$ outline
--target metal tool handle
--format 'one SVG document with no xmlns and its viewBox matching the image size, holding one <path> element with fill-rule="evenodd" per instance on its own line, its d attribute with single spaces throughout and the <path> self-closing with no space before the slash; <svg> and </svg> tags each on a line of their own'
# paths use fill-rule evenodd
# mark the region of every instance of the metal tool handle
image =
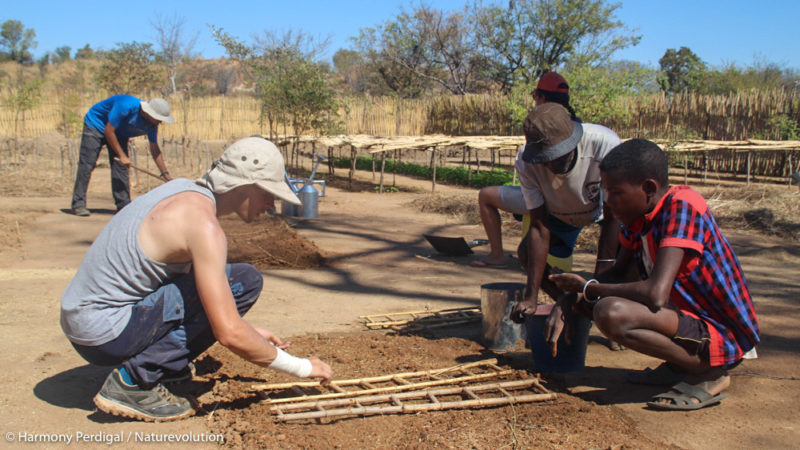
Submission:
<svg viewBox="0 0 800 450">
<path fill-rule="evenodd" d="M 476 246 L 487 245 L 489 240 L 485 239 L 476 239 L 468 243 L 468 247 L 472 248 Z"/>
<path fill-rule="evenodd" d="M 314 177 L 318 166 L 320 162 L 326 159 L 326 157 L 322 155 L 318 154 L 313 155 L 316 159 L 315 165 L 314 165 L 310 176 L 308 180 L 309 182 L 313 182 Z"/>
</svg>

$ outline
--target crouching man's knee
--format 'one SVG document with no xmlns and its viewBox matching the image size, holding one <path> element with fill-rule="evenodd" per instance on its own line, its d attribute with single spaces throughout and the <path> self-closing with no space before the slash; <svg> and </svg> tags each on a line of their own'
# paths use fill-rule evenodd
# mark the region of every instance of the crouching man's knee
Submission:
<svg viewBox="0 0 800 450">
<path fill-rule="evenodd" d="M 609 338 L 615 340 L 621 341 L 628 329 L 629 319 L 629 310 L 628 305 L 629 301 L 618 297 L 605 297 L 598 301 L 593 310 L 593 319 L 597 327 Z"/>
<path fill-rule="evenodd" d="M 240 310 L 245 307 L 245 311 L 254 304 L 258 298 L 263 288 L 263 277 L 257 268 L 250 264 L 242 263 L 229 264 L 228 281 L 233 295 L 237 305 L 240 305 Z"/>
</svg>

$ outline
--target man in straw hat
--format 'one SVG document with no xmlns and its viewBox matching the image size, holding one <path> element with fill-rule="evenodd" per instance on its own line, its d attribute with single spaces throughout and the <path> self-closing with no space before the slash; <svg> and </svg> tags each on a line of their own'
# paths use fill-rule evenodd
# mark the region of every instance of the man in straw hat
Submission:
<svg viewBox="0 0 800 450">
<path fill-rule="evenodd" d="M 562 106 L 556 103 L 546 103 L 535 107 L 529 114 L 523 125 L 527 142 L 517 163 L 523 197 L 530 216 L 530 225 L 518 249 L 520 261 L 527 273 L 527 284 L 523 300 L 512 308 L 512 319 L 521 322 L 526 315 L 533 315 L 537 309 L 539 289 L 559 300 L 553 310 L 553 314 L 562 314 L 561 290 L 546 278 L 552 270 L 571 271 L 572 255 L 577 238 L 583 227 L 593 223 L 601 223 L 595 268 L 595 273 L 603 272 L 613 265 L 619 245 L 618 235 L 620 224 L 608 210 L 602 199 L 599 164 L 608 152 L 622 142 L 612 130 L 597 124 L 583 124 L 577 120 Z"/>
<path fill-rule="evenodd" d="M 226 264 L 227 251 L 226 238 L 216 217 L 234 213 L 248 223 L 272 208 L 276 198 L 299 204 L 299 200 L 285 182 L 283 158 L 274 144 L 260 137 L 249 137 L 235 142 L 202 178 L 196 181 L 175 179 L 139 197 L 112 218 L 93 243 L 61 299 L 61 327 L 81 357 L 93 364 L 117 367 L 108 376 L 94 401 L 98 408 L 107 413 L 148 421 L 174 420 L 190 416 L 194 411 L 187 400 L 171 393 L 161 384 L 192 378 L 191 361 L 217 341 L 248 361 L 299 376 L 330 380 L 331 368 L 316 357 L 298 359 L 284 351 L 289 345 L 267 330 L 253 327 L 241 318 L 258 299 L 264 279 L 256 268 L 248 264 Z"/>
<path fill-rule="evenodd" d="M 90 212 L 86 206 L 86 195 L 90 178 L 103 145 L 108 148 L 111 177 L 112 193 L 117 210 L 122 210 L 130 201 L 128 168 L 132 163 L 128 156 L 128 139 L 147 134 L 151 154 L 160 172 L 160 176 L 166 181 L 171 180 L 157 141 L 159 124 L 165 122 L 171 124 L 175 120 L 170 114 L 170 106 L 163 98 L 155 98 L 148 102 L 129 95 L 115 95 L 95 104 L 85 115 L 79 155 L 78 165 L 71 206 L 72 213 L 79 216 L 89 216 Z"/>
</svg>

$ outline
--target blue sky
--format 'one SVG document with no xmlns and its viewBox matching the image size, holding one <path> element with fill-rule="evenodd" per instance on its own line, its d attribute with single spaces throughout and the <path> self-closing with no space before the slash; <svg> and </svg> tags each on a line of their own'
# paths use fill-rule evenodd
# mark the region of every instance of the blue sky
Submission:
<svg viewBox="0 0 800 450">
<path fill-rule="evenodd" d="M 234 0 L 220 1 L 192 0 L 117 2 L 86 0 L 75 3 L 66 1 L 0 0 L 0 22 L 13 18 L 36 31 L 38 44 L 33 54 L 38 58 L 45 52 L 67 44 L 75 50 L 89 43 L 92 48 L 110 49 L 120 42 L 155 42 L 155 32 L 151 24 L 157 12 L 164 16 L 177 15 L 186 19 L 186 30 L 200 33 L 194 50 L 207 58 L 223 57 L 224 51 L 212 38 L 207 24 L 215 25 L 244 40 L 252 43 L 252 36 L 268 30 L 278 33 L 299 29 L 316 37 L 332 39 L 327 56 L 350 45 L 349 37 L 357 36 L 359 29 L 372 26 L 393 18 L 402 6 L 411 7 L 420 3 L 400 0 L 278 1 L 267 0 L 257 1 Z M 800 27 L 796 24 L 800 13 L 800 0 L 763 0 L 759 2 L 740 0 L 626 0 L 617 12 L 617 18 L 643 36 L 638 46 L 620 52 L 614 57 L 638 61 L 655 67 L 666 49 L 687 46 L 713 67 L 732 62 L 741 66 L 750 65 L 757 61 L 766 61 L 800 69 Z M 461 9 L 465 1 L 445 0 L 425 0 L 426 4 L 441 10 Z"/>
</svg>

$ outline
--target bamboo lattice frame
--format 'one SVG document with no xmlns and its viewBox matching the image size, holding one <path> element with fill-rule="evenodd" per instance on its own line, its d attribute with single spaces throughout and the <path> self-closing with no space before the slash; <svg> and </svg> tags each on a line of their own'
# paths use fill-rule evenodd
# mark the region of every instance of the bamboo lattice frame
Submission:
<svg viewBox="0 0 800 450">
<path fill-rule="evenodd" d="M 313 381 L 286 383 L 253 385 L 251 389 L 257 391 L 265 401 L 271 404 L 286 403 L 317 400 L 390 393 L 428 388 L 434 386 L 448 385 L 479 381 L 513 375 L 516 371 L 499 368 L 496 359 L 488 359 L 470 363 L 466 363 L 442 369 L 402 373 L 364 378 L 332 381 L 328 386 L 324 386 L 318 381 Z M 288 397 L 272 397 L 276 395 L 285 394 L 288 389 L 296 395 Z"/>
<path fill-rule="evenodd" d="M 466 307 L 464 308 L 457 308 L 389 313 L 359 316 L 365 326 L 369 329 L 391 329 L 398 332 L 406 333 L 476 322 L 481 320 L 480 308 Z"/>
<path fill-rule="evenodd" d="M 392 394 L 383 394 L 350 398 L 323 400 L 271 406 L 276 421 L 283 421 L 383 414 L 415 413 L 451 409 L 478 408 L 532 402 L 552 400 L 556 399 L 556 394 L 550 392 L 541 385 L 536 378 L 468 386 L 451 387 L 428 390 L 421 390 Z"/>
</svg>

